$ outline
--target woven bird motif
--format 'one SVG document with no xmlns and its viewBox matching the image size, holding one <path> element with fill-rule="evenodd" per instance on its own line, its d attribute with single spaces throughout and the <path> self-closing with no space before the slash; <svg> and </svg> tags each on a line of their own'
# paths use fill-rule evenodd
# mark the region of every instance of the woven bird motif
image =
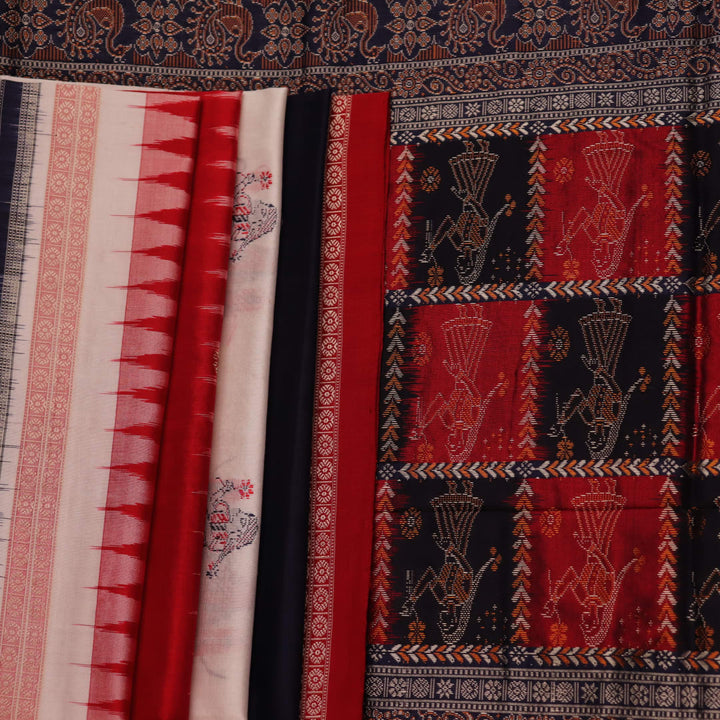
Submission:
<svg viewBox="0 0 720 720">
<path fill-rule="evenodd" d="M 209 497 L 205 545 L 208 550 L 215 553 L 219 553 L 218 558 L 209 564 L 206 573 L 207 577 L 216 577 L 221 563 L 232 551 L 251 544 L 257 536 L 259 526 L 257 517 L 253 514 L 231 506 L 225 498 L 234 491 L 238 492 L 241 497 L 245 497 L 242 487 L 237 487 L 232 480 L 220 480 L 221 486 Z"/>
</svg>

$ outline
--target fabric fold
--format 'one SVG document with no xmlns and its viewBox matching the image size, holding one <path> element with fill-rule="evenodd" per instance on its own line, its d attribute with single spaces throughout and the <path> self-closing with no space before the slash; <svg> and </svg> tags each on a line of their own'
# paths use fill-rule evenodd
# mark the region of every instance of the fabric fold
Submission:
<svg viewBox="0 0 720 720">
<path fill-rule="evenodd" d="M 190 717 L 196 720 L 234 720 L 247 718 L 249 671 L 255 594 L 269 372 L 280 223 L 282 159 L 286 88 L 244 93 L 240 129 L 229 268 L 218 367 L 217 393 L 210 465 L 210 478 L 198 624 L 192 679 Z"/>
<path fill-rule="evenodd" d="M 197 97 L 112 89 L 108 87 L 43 82 L 24 85 L 21 93 L 37 100 L 20 125 L 26 143 L 35 149 L 22 156 L 27 211 L 15 215 L 15 232 L 26 235 L 17 313 L 16 350 L 8 409 L 9 422 L 0 472 L 5 498 L 7 557 L 0 621 L 0 714 L 5 718 L 128 718 L 150 521 L 175 328 L 177 300 L 195 158 L 199 101 Z"/>
<path fill-rule="evenodd" d="M 324 169 L 330 101 L 329 92 L 289 97 L 286 110 L 283 167 L 282 218 L 271 357 L 262 505 L 262 533 L 260 542 L 249 695 L 249 717 L 254 720 L 271 717 L 275 720 L 297 720 L 300 704 L 305 595 L 313 415 Z"/>
<path fill-rule="evenodd" d="M 197 157 L 177 319 L 177 326 L 153 515 L 140 629 L 132 711 L 133 720 L 174 720 L 188 717 L 193 653 L 195 639 L 211 445 L 216 389 L 217 352 L 219 347 L 225 296 L 236 169 L 241 93 L 202 93 Z"/>
<path fill-rule="evenodd" d="M 365 662 L 365 646 L 371 565 L 375 459 L 376 455 L 379 369 L 382 339 L 384 240 L 388 154 L 389 94 L 335 96 L 332 100 L 325 175 L 317 369 L 315 396 L 308 569 L 301 718 L 359 720 L 362 716 Z"/>
</svg>

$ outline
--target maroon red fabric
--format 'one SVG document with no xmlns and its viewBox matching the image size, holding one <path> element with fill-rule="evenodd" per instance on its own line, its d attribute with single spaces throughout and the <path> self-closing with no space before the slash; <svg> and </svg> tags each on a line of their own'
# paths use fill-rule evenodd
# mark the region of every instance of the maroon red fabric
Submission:
<svg viewBox="0 0 720 720">
<path fill-rule="evenodd" d="M 158 459 L 176 320 L 175 303 L 178 296 L 197 141 L 196 132 L 199 104 L 197 98 L 160 93 L 147 95 L 143 142 L 126 303 L 112 451 L 105 514 L 98 580 L 98 590 L 87 715 L 89 719 L 107 718 L 109 711 L 122 715 L 129 709 L 132 691 L 133 663 L 145 576 L 150 512 L 158 469 Z"/>
<path fill-rule="evenodd" d="M 134 720 L 172 720 L 188 716 L 202 549 L 216 385 L 217 353 L 220 339 L 225 295 L 235 178 L 241 93 L 217 93 L 202 94 L 198 152 L 178 313 L 176 338 L 153 515 L 137 660 L 132 713 Z"/>
<path fill-rule="evenodd" d="M 364 683 L 367 605 L 370 582 L 379 371 L 381 351 L 386 170 L 388 157 L 388 94 L 337 96 L 332 101 L 326 170 L 316 393 L 309 562 L 302 719 L 361 720 Z"/>
</svg>

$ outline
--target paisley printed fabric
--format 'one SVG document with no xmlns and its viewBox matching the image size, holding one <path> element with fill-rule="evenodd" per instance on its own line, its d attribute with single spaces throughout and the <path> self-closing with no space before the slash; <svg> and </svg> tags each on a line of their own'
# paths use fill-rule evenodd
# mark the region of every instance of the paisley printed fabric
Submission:
<svg viewBox="0 0 720 720">
<path fill-rule="evenodd" d="M 0 53 L 5 71 L 14 74 L 179 89 L 253 89 L 270 86 L 288 86 L 292 91 L 331 88 L 343 93 L 391 91 L 395 100 L 392 111 L 393 142 L 403 144 L 440 137 L 462 139 L 467 133 L 502 134 L 521 127 L 525 134 L 607 128 L 617 118 L 633 127 L 653 126 L 676 117 L 699 117 L 718 108 L 718 45 L 720 13 L 716 4 L 705 0 L 350 0 L 249 0 L 220 3 L 204 0 L 8 0 L 0 14 Z"/>
<path fill-rule="evenodd" d="M 716 126 L 685 125 L 414 144 L 393 147 L 388 201 L 385 340 L 365 717 L 377 720 L 500 718 L 720 717 L 720 682 L 716 634 L 720 620 L 720 570 L 716 568 L 719 496 L 716 491 L 718 426 L 717 180 L 720 140 Z"/>
</svg>

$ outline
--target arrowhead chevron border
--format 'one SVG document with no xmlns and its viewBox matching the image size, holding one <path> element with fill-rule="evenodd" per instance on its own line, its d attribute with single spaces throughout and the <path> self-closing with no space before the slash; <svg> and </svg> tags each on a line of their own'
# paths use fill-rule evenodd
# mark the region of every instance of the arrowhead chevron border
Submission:
<svg viewBox="0 0 720 720">
<path fill-rule="evenodd" d="M 390 243 L 387 276 L 387 286 L 393 290 L 407 287 L 407 276 L 409 272 L 408 242 L 410 235 L 413 183 L 412 175 L 414 156 L 409 146 L 405 146 L 397 155 L 397 177 L 395 181 L 394 196 L 392 203 L 394 206 L 392 216 L 388 218 L 387 236 Z"/>
<path fill-rule="evenodd" d="M 476 285 L 453 285 L 438 287 L 419 287 L 411 290 L 399 289 L 388 289 L 385 294 L 385 302 L 387 306 L 404 307 L 479 302 L 525 300 L 549 300 L 585 297 L 624 297 L 651 294 L 655 296 L 712 294 L 720 292 L 720 275 L 716 276 L 692 277 L 685 280 L 678 276 L 640 277 L 589 280 L 553 281 L 541 282 L 537 281 L 492 283 Z M 540 250 L 539 246 L 532 250 L 534 259 Z M 534 272 L 531 267 L 529 274 Z"/>
<path fill-rule="evenodd" d="M 400 410 L 403 374 L 402 367 L 404 363 L 402 353 L 405 348 L 403 341 L 405 333 L 404 327 L 406 320 L 400 309 L 396 309 L 389 321 L 390 328 L 387 334 L 388 341 L 385 350 L 384 364 L 387 368 L 383 376 L 387 379 L 384 385 L 385 395 L 383 401 L 384 408 L 382 412 L 383 419 L 380 429 L 379 448 L 381 462 L 395 461 L 400 433 Z"/>
<path fill-rule="evenodd" d="M 678 518 L 676 510 L 679 498 L 679 491 L 675 482 L 669 476 L 665 481 L 661 490 L 661 519 L 659 535 L 660 567 L 658 573 L 658 588 L 659 592 L 658 605 L 658 636 L 663 647 L 674 651 L 677 645 L 676 636 L 677 614 L 676 610 L 677 600 L 674 593 L 676 586 L 675 578 L 677 565 L 676 548 L 676 539 L 678 535 Z"/>
<path fill-rule="evenodd" d="M 438 143 L 455 140 L 476 139 L 486 137 L 526 137 L 532 135 L 539 137 L 548 134 L 564 134 L 591 131 L 635 129 L 677 125 L 684 114 L 685 121 L 693 125 L 708 125 L 720 120 L 720 109 L 696 113 L 660 112 L 634 113 L 627 115 L 590 115 L 572 118 L 524 120 L 520 121 L 480 122 L 441 126 L 423 129 L 416 127 L 391 131 L 390 141 L 392 145 L 411 143 Z"/>
<path fill-rule="evenodd" d="M 370 645 L 369 652 L 371 663 L 381 665 L 390 664 L 447 666 L 512 664 L 519 667 L 598 668 L 638 669 L 666 672 L 693 670 L 698 671 L 717 671 L 720 667 L 720 651 L 689 651 L 678 654 L 665 650 L 606 647 L 524 647 L 497 645 L 432 644 Z"/>
<path fill-rule="evenodd" d="M 487 462 L 455 463 L 433 463 L 381 462 L 378 468 L 378 479 L 393 479 L 401 482 L 431 480 L 518 480 L 534 478 L 595 477 L 626 476 L 644 477 L 653 476 L 669 476 L 678 477 L 694 473 L 710 476 L 720 475 L 720 460 L 704 460 L 690 467 L 674 457 L 631 459 L 622 458 L 602 460 L 518 460 Z"/>
<path fill-rule="evenodd" d="M 515 500 L 513 520 L 514 524 L 513 561 L 515 565 L 513 572 L 513 587 L 515 591 L 512 599 L 515 605 L 512 611 L 512 619 L 513 633 L 511 639 L 513 643 L 523 644 L 527 645 L 529 641 L 528 631 L 530 626 L 530 612 L 528 603 L 531 586 L 531 546 L 529 524 L 531 519 L 533 491 L 527 481 L 523 480 L 519 485 L 514 495 Z"/>
<path fill-rule="evenodd" d="M 382 643 L 387 641 L 387 632 L 390 622 L 390 597 L 391 585 L 390 578 L 393 514 L 393 499 L 395 495 L 388 480 L 377 482 L 374 527 L 374 538 L 372 568 L 371 602 L 369 622 L 369 640 L 374 643 Z"/>
<path fill-rule="evenodd" d="M 671 296 L 665 305 L 665 316 L 663 322 L 665 329 L 664 335 L 663 362 L 663 426 L 662 430 L 663 446 L 663 455 L 668 456 L 679 457 L 681 453 L 679 433 L 681 404 L 682 400 L 679 385 L 684 358 L 684 354 L 680 340 L 682 323 L 681 316 L 683 310 L 676 297 Z"/>
<path fill-rule="evenodd" d="M 528 192 L 528 224 L 525 228 L 528 232 L 526 257 L 528 264 L 528 271 L 525 278 L 529 281 L 541 280 L 543 263 L 543 247 L 544 214 L 543 210 L 546 179 L 545 174 L 546 157 L 544 153 L 548 149 L 539 135 L 530 148 L 530 174 Z"/>
</svg>

